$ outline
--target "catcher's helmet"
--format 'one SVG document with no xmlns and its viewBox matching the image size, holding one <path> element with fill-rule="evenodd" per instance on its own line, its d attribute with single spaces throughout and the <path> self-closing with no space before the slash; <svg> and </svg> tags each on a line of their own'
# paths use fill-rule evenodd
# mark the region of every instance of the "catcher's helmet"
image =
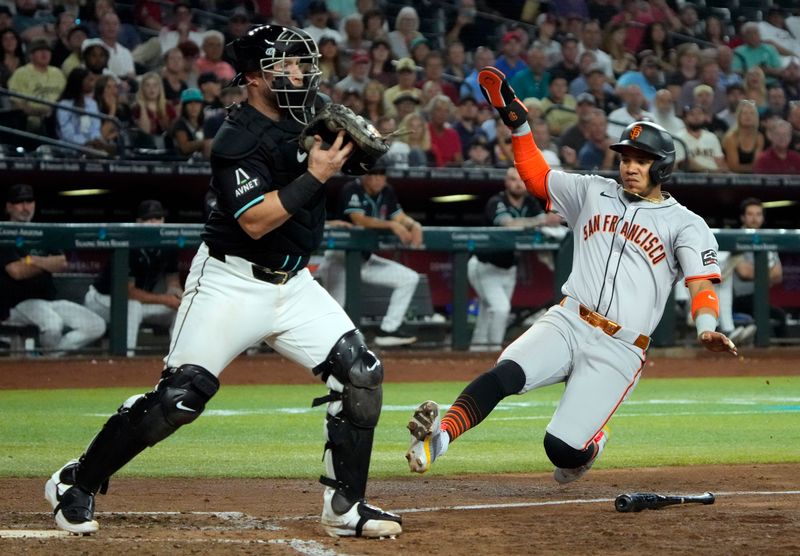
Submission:
<svg viewBox="0 0 800 556">
<path fill-rule="evenodd" d="M 294 119 L 305 125 L 310 121 L 321 77 L 321 71 L 318 64 L 320 56 L 316 43 L 306 32 L 298 28 L 275 25 L 264 25 L 251 30 L 244 36 L 233 41 L 227 45 L 227 53 L 234 61 L 234 66 L 237 72 L 232 81 L 232 85 L 245 85 L 244 76 L 245 72 L 260 71 L 274 76 L 270 88 L 275 94 L 279 107 L 287 110 Z M 298 58 L 303 80 L 302 86 L 294 86 L 284 70 L 286 59 Z"/>
<path fill-rule="evenodd" d="M 618 142 L 610 146 L 612 150 L 623 153 L 625 146 L 636 149 L 656 157 L 649 171 L 650 180 L 652 184 L 662 184 L 668 181 L 672 174 L 675 161 L 675 147 L 671 134 L 662 127 L 652 122 L 639 121 L 631 124 L 624 130 Z"/>
</svg>

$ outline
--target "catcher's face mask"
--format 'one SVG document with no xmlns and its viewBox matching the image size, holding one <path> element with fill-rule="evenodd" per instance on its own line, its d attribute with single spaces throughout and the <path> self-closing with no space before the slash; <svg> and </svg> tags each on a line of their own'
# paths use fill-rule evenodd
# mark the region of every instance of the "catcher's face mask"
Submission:
<svg viewBox="0 0 800 556">
<path fill-rule="evenodd" d="M 260 59 L 260 67 L 265 76 L 271 76 L 270 90 L 276 95 L 278 106 L 287 110 L 294 119 L 305 126 L 309 123 L 313 114 L 313 108 L 321 78 L 321 71 L 318 64 L 320 56 L 315 42 L 306 32 L 295 28 L 285 28 L 275 41 L 273 48 L 266 49 L 266 57 Z"/>
</svg>

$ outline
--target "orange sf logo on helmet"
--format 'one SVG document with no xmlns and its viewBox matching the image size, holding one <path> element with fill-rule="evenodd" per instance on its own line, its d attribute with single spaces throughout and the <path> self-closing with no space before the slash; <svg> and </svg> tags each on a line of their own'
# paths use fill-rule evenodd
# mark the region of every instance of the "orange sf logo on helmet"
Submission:
<svg viewBox="0 0 800 556">
<path fill-rule="evenodd" d="M 632 128 L 630 132 L 630 138 L 636 140 L 642 131 L 642 127 L 638 125 Z"/>
</svg>

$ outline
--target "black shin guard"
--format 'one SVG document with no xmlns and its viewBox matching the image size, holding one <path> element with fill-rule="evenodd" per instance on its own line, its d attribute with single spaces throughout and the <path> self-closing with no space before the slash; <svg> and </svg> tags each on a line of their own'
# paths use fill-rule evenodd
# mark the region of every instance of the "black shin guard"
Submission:
<svg viewBox="0 0 800 556">
<path fill-rule="evenodd" d="M 589 462 L 595 454 L 596 448 L 594 444 L 583 450 L 578 450 L 570 446 L 560 439 L 546 432 L 544 440 L 544 447 L 547 455 L 553 465 L 560 468 L 569 469 L 577 468 Z"/>
<path fill-rule="evenodd" d="M 335 479 L 324 476 L 320 476 L 320 482 L 325 485 L 336 489 L 347 501 L 345 511 L 354 503 L 365 498 L 367 479 L 369 470 L 374 434 L 374 428 L 362 428 L 355 426 L 350 422 L 339 417 L 333 417 L 329 415 L 327 419 L 327 428 L 328 440 L 324 448 L 330 451 L 331 462 L 334 472 Z"/>
<path fill-rule="evenodd" d="M 91 493 L 96 493 L 109 478 L 148 446 L 152 446 L 170 435 L 181 426 L 195 420 L 203 412 L 206 402 L 218 391 L 219 381 L 215 376 L 201 367 L 193 365 L 183 365 L 178 368 L 165 369 L 160 382 L 152 392 L 128 400 L 108 420 L 84 453 L 75 472 L 75 483 Z"/>
</svg>

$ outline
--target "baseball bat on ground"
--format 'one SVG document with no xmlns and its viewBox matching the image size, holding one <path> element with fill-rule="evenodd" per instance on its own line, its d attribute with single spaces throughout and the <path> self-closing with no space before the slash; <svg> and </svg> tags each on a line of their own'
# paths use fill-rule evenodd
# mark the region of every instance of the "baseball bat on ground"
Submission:
<svg viewBox="0 0 800 556">
<path fill-rule="evenodd" d="M 672 505 L 692 503 L 709 504 L 713 504 L 715 500 L 714 494 L 707 492 L 701 495 L 677 496 L 679 495 L 662 495 L 654 493 L 641 492 L 618 495 L 615 501 L 615 507 L 617 511 L 626 513 L 629 512 L 637 512 L 647 509 L 658 509 Z"/>
</svg>

